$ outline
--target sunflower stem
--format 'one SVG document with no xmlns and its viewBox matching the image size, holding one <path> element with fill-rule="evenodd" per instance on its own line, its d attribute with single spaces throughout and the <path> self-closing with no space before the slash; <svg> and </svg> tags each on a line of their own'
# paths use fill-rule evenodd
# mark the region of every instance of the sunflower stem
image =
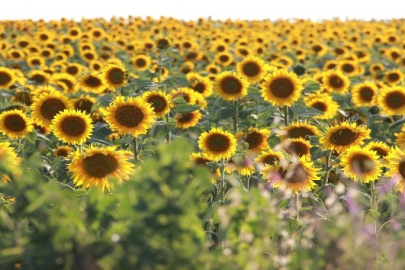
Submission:
<svg viewBox="0 0 405 270">
<path fill-rule="evenodd" d="M 300 194 L 298 192 L 295 197 L 296 197 L 296 210 L 297 214 L 296 219 L 299 220 L 300 208 L 300 197 L 299 199 Z"/>
<path fill-rule="evenodd" d="M 138 160 L 138 142 L 137 137 L 133 137 L 133 149 L 134 159 L 136 163 Z"/>
<path fill-rule="evenodd" d="M 222 159 L 220 163 L 220 189 L 219 193 L 220 197 L 220 203 L 224 203 L 225 193 L 225 161 Z"/>
<path fill-rule="evenodd" d="M 163 52 L 164 51 L 160 50 L 158 64 L 158 70 L 159 74 L 158 75 L 158 81 L 160 86 L 161 84 L 161 83 L 162 77 L 161 79 L 162 73 L 162 66 L 163 56 Z"/>
<path fill-rule="evenodd" d="M 169 131 L 166 136 L 167 142 L 169 145 L 171 141 L 171 131 Z M 166 115 L 166 120 L 168 126 L 169 124 L 170 118 L 169 111 Z"/>
<path fill-rule="evenodd" d="M 330 151 L 327 151 L 325 156 L 326 158 L 324 169 L 325 173 L 324 184 L 325 186 L 328 182 L 328 179 L 330 174 L 330 170 L 329 165 L 332 151 L 328 150 Z"/>
<path fill-rule="evenodd" d="M 369 186 L 371 186 L 370 195 L 370 207 L 372 210 L 376 210 L 377 206 L 376 208 L 376 204 L 375 187 L 375 182 L 373 181 L 371 181 L 371 185 Z"/>
<path fill-rule="evenodd" d="M 284 122 L 285 126 L 288 126 L 288 107 L 286 106 L 284 106 Z"/>
<path fill-rule="evenodd" d="M 235 135 L 237 134 L 238 130 L 238 113 L 239 115 L 238 109 L 239 105 L 237 99 L 234 103 L 235 108 L 234 123 L 234 131 Z"/>
</svg>

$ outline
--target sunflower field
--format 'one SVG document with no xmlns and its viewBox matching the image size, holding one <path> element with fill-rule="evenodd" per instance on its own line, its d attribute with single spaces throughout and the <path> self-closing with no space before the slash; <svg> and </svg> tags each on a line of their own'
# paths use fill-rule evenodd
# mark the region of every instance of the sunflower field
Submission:
<svg viewBox="0 0 405 270">
<path fill-rule="evenodd" d="M 368 21 L 335 19 L 316 22 L 305 20 L 252 21 L 199 19 L 193 22 L 164 17 L 159 19 L 131 17 L 127 18 L 37 21 L 0 21 L 0 269 L 58 270 L 161 269 L 405 269 L 405 77 L 405 20 Z"/>
</svg>

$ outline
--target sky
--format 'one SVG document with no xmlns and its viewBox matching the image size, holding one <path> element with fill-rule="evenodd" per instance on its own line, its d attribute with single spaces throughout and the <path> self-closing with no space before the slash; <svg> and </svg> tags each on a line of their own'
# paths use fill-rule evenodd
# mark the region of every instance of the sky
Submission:
<svg viewBox="0 0 405 270">
<path fill-rule="evenodd" d="M 0 15 L 0 20 L 31 19 L 43 19 L 47 20 L 64 18 L 79 20 L 83 18 L 103 17 L 108 19 L 115 15 L 125 17 L 129 15 L 145 17 L 149 15 L 155 18 L 164 16 L 187 20 L 194 20 L 201 17 L 206 19 L 210 16 L 214 19 L 268 19 L 274 20 L 279 19 L 300 18 L 316 20 L 339 18 L 344 19 L 364 19 L 362 20 L 400 18 L 405 17 L 405 1 L 399 0 L 341 0 L 335 1 L 323 0 L 225 0 L 113 0 L 9 0 L 2 0 Z"/>
</svg>

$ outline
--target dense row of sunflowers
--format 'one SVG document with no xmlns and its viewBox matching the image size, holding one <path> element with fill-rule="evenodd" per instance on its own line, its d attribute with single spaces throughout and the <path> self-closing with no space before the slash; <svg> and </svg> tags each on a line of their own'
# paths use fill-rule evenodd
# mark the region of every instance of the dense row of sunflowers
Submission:
<svg viewBox="0 0 405 270">
<path fill-rule="evenodd" d="M 66 184 L 85 187 L 97 186 L 110 191 L 112 184 L 129 179 L 136 167 L 141 166 L 148 146 L 171 141 L 174 137 L 185 137 L 195 142 L 196 149 L 185 166 L 207 165 L 212 172 L 212 180 L 222 200 L 229 176 L 235 177 L 248 187 L 252 181 L 266 183 L 270 187 L 299 192 L 307 192 L 318 186 L 350 179 L 374 186 L 374 181 L 391 177 L 400 193 L 405 191 L 405 128 L 401 128 L 405 111 L 404 73 L 405 63 L 405 27 L 402 21 L 343 22 L 336 20 L 319 23 L 308 21 L 220 21 L 202 20 L 187 22 L 166 18 L 155 20 L 130 17 L 126 19 L 70 21 L 1 21 L 0 26 L 0 102 L 0 157 L 3 181 L 18 180 L 20 161 L 28 155 L 18 148 L 34 133 L 37 150 L 44 159 L 66 159 L 69 178 L 57 180 Z"/>
</svg>

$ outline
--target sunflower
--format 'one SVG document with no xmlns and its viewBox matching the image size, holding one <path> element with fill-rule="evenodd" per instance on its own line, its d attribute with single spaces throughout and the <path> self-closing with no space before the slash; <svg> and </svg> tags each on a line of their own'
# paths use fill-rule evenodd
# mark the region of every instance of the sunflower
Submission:
<svg viewBox="0 0 405 270">
<path fill-rule="evenodd" d="M 400 129 L 402 130 L 398 133 L 394 133 L 394 134 L 396 137 L 395 143 L 402 149 L 405 148 L 405 126 L 404 126 Z"/>
<path fill-rule="evenodd" d="M 169 48 L 170 47 L 170 43 L 171 43 L 169 38 L 165 37 L 161 37 L 156 40 L 156 47 L 161 50 L 165 50 Z"/>
<path fill-rule="evenodd" d="M 201 134 L 199 139 L 198 144 L 200 148 L 206 156 L 214 161 L 218 161 L 222 159 L 227 159 L 231 157 L 236 151 L 236 147 L 237 143 L 235 137 L 230 133 L 218 128 L 212 128 L 209 132 L 205 132 Z"/>
<path fill-rule="evenodd" d="M 97 72 L 93 72 L 93 73 L 86 75 L 79 79 L 79 84 L 82 89 L 87 92 L 100 93 L 102 93 L 106 88 L 106 86 L 100 76 Z"/>
<path fill-rule="evenodd" d="M 283 159 L 283 155 L 282 152 L 278 151 L 275 151 L 271 149 L 266 149 L 268 150 L 264 150 L 255 160 L 255 161 L 260 167 L 261 170 L 265 165 L 274 165 L 278 163 Z"/>
<path fill-rule="evenodd" d="M 210 64 L 206 66 L 205 70 L 211 74 L 214 74 L 215 75 L 220 73 L 221 72 L 221 68 L 218 66 L 214 64 Z"/>
<path fill-rule="evenodd" d="M 392 86 L 397 84 L 403 81 L 404 80 L 404 76 L 402 72 L 400 70 L 396 69 L 395 70 L 391 70 L 385 73 L 384 77 L 384 81 L 388 84 Z"/>
<path fill-rule="evenodd" d="M 51 92 L 46 92 L 40 95 L 35 97 L 32 106 L 31 104 L 32 112 L 31 117 L 39 124 L 45 127 L 48 127 L 55 116 L 60 112 L 64 110 L 73 108 L 73 104 L 66 96 L 61 93 L 57 91 L 49 91 Z"/>
<path fill-rule="evenodd" d="M 317 119 L 321 119 L 328 120 L 333 119 L 336 115 L 338 111 L 339 107 L 339 104 L 335 101 L 332 98 L 329 94 L 325 93 L 314 93 L 304 98 L 305 103 L 307 107 L 315 108 L 316 109 L 322 112 L 322 114 L 318 115 L 316 115 L 312 118 Z"/>
<path fill-rule="evenodd" d="M 298 138 L 294 139 L 288 139 L 284 140 L 281 144 L 282 149 L 286 152 L 292 156 L 296 155 L 296 156 L 300 157 L 304 156 L 309 158 L 310 156 L 310 150 L 311 146 L 308 140 L 306 140 L 302 138 Z"/>
<path fill-rule="evenodd" d="M 349 90 L 350 82 L 349 78 L 340 72 L 341 71 L 330 70 L 323 73 L 322 81 L 322 85 L 323 85 L 326 91 L 330 92 L 345 93 Z"/>
<path fill-rule="evenodd" d="M 33 126 L 29 120 L 23 112 L 15 109 L 16 110 L 5 111 L 0 114 L 0 132 L 12 139 L 25 137 L 29 133 L 33 130 Z"/>
<path fill-rule="evenodd" d="M 242 140 L 248 144 L 248 150 L 255 152 L 259 152 L 268 147 L 268 138 L 270 134 L 270 131 L 266 129 L 261 129 L 250 127 L 247 132 L 239 132 L 236 136 L 237 139 L 241 139 Z"/>
<path fill-rule="evenodd" d="M 394 180 L 396 187 L 399 192 L 404 193 L 405 191 L 405 152 L 400 149 L 401 148 L 395 147 L 390 151 L 390 152 L 386 158 L 387 162 L 387 166 L 385 166 L 389 169 L 386 175 L 393 178 L 391 179 Z"/>
<path fill-rule="evenodd" d="M 375 75 L 376 75 L 381 72 L 385 70 L 385 66 L 383 64 L 379 63 L 374 63 L 370 65 L 369 69 L 370 73 L 374 74 Z"/>
<path fill-rule="evenodd" d="M 70 156 L 72 152 L 72 148 L 68 146 L 59 146 L 56 150 L 55 148 L 54 155 L 57 157 L 64 157 L 66 158 Z"/>
<path fill-rule="evenodd" d="M 223 72 L 216 77 L 215 85 L 215 89 L 218 95 L 222 97 L 225 100 L 231 101 L 232 100 L 237 100 L 247 95 L 248 84 L 247 80 L 240 76 L 234 73 L 229 72 L 225 71 L 227 72 Z"/>
<path fill-rule="evenodd" d="M 280 135 L 284 138 L 289 138 L 294 139 L 298 138 L 309 139 L 308 136 L 317 136 L 321 133 L 317 127 L 310 124 L 306 120 L 302 122 L 294 122 L 287 126 L 280 127 L 281 133 L 280 131 Z"/>
<path fill-rule="evenodd" d="M 357 64 L 355 61 L 347 60 L 342 60 L 344 61 L 340 61 L 337 66 L 337 70 L 341 71 L 344 74 L 349 77 L 352 77 L 359 74 L 359 69 Z"/>
<path fill-rule="evenodd" d="M 253 174 L 255 170 L 254 164 L 250 157 L 242 156 L 236 156 L 238 157 L 234 157 L 228 161 L 225 167 L 225 172 L 230 174 L 234 171 L 240 172 L 238 173 L 243 176 L 248 176 Z"/>
<path fill-rule="evenodd" d="M 377 98 L 378 105 L 382 111 L 382 113 L 388 115 L 388 116 L 405 114 L 405 88 L 400 86 L 397 86 L 393 87 L 387 87 L 381 90 Z"/>
<path fill-rule="evenodd" d="M 315 181 L 320 179 L 319 174 L 318 176 L 319 169 L 315 167 L 312 162 L 308 160 L 304 157 L 302 157 L 296 162 L 290 162 L 284 165 L 280 163 L 271 166 L 267 165 L 261 172 L 265 180 L 274 188 L 280 188 L 284 190 L 291 190 L 296 193 L 301 191 L 306 192 L 312 190 L 316 185 Z"/>
<path fill-rule="evenodd" d="M 37 84 L 42 85 L 46 84 L 50 81 L 51 75 L 45 72 L 45 71 L 38 70 L 34 70 L 30 72 L 27 77 L 28 77 L 28 79 L 36 83 Z"/>
<path fill-rule="evenodd" d="M 376 152 L 379 159 L 385 159 L 385 157 L 389 154 L 390 150 L 390 148 L 386 143 L 379 141 L 371 141 L 373 142 L 369 142 L 366 146 L 366 148 Z M 405 146 L 405 143 L 404 144 Z"/>
<path fill-rule="evenodd" d="M 45 66 L 45 61 L 40 55 L 36 54 L 35 54 L 27 57 L 26 62 L 29 67 L 34 68 L 38 67 L 40 68 L 44 66 Z"/>
<path fill-rule="evenodd" d="M 102 72 L 101 77 L 105 84 L 109 90 L 114 90 L 121 87 L 125 86 L 127 84 L 127 80 L 128 74 L 126 69 L 121 65 L 117 63 L 109 63 L 103 68 Z"/>
<path fill-rule="evenodd" d="M 176 120 L 176 127 L 181 129 L 185 129 L 196 126 L 198 122 L 202 117 L 202 115 L 200 111 L 196 110 L 191 112 L 178 114 L 175 118 Z"/>
<path fill-rule="evenodd" d="M 16 79 L 16 78 L 14 75 L 14 71 L 5 67 L 0 67 L 0 88 L 3 89 L 7 89 L 15 83 Z"/>
<path fill-rule="evenodd" d="M 83 144 L 90 137 L 93 130 L 92 120 L 89 115 L 84 112 L 76 110 L 64 110 L 55 116 L 50 127 L 53 132 L 57 138 L 65 143 L 74 144 Z"/>
<path fill-rule="evenodd" d="M 84 70 L 85 72 L 85 67 L 77 63 L 68 63 L 65 69 L 65 72 L 73 76 L 76 76 L 80 75 Z"/>
<path fill-rule="evenodd" d="M 17 155 L 13 147 L 11 147 L 9 142 L 0 142 L 0 178 L 3 182 L 7 182 L 13 179 L 9 176 L 15 175 L 13 176 L 18 176 L 21 172 L 20 166 L 21 160 Z"/>
<path fill-rule="evenodd" d="M 211 176 L 211 181 L 213 184 L 220 175 L 220 173 L 219 169 L 215 169 L 213 172 L 212 169 L 207 163 L 212 162 L 214 161 L 212 160 L 202 153 L 192 153 L 190 156 L 191 161 L 194 166 L 203 166 L 207 168 L 211 171 L 212 175 Z"/>
<path fill-rule="evenodd" d="M 225 52 L 217 53 L 215 56 L 215 62 L 225 67 L 229 66 L 233 61 L 233 57 L 231 53 L 223 51 Z"/>
<path fill-rule="evenodd" d="M 142 71 L 149 69 L 149 68 L 151 64 L 151 60 L 150 56 L 142 54 L 138 54 L 140 55 L 137 55 L 132 59 L 133 65 L 135 68 L 137 70 L 141 72 Z"/>
<path fill-rule="evenodd" d="M 68 168 L 73 175 L 73 183 L 78 186 L 82 186 L 84 188 L 88 188 L 94 186 L 98 186 L 104 191 L 105 189 L 110 190 L 110 187 L 114 184 L 110 181 L 116 180 L 115 181 L 121 184 L 123 180 L 129 180 L 130 175 L 133 171 L 133 164 L 128 161 L 128 157 L 126 152 L 121 150 L 115 150 L 115 147 L 99 148 L 92 146 L 89 148 L 84 148 L 82 153 L 77 150 L 73 155 L 72 161 Z"/>
<path fill-rule="evenodd" d="M 77 91 L 76 82 L 76 78 L 73 76 L 69 74 L 65 73 L 56 73 L 52 75 L 51 80 L 54 84 L 60 87 L 64 92 L 69 93 L 74 93 Z"/>
<path fill-rule="evenodd" d="M 333 126 L 329 128 L 324 135 L 320 139 L 320 143 L 324 145 L 324 149 L 334 150 L 340 153 L 352 146 L 364 144 L 364 140 L 370 138 L 370 130 L 365 126 L 359 126 L 355 123 L 350 123 L 345 121 L 339 124 Z"/>
<path fill-rule="evenodd" d="M 169 97 L 164 93 L 160 91 L 148 91 L 144 93 L 142 98 L 145 102 L 150 103 L 156 116 L 159 117 L 166 115 L 170 110 L 170 104 Z"/>
<path fill-rule="evenodd" d="M 179 87 L 181 88 L 174 89 L 171 91 L 169 97 L 171 101 L 170 106 L 172 107 L 174 107 L 178 104 L 172 100 L 176 98 L 177 97 L 181 97 L 189 104 L 195 104 L 197 96 L 196 98 L 196 95 L 197 93 L 191 89 L 187 87 Z"/>
<path fill-rule="evenodd" d="M 121 134 L 130 134 L 135 137 L 145 134 L 155 121 L 155 114 L 151 105 L 143 100 L 141 97 L 124 99 L 126 98 L 121 96 L 114 99 L 112 103 L 105 111 L 105 120 L 110 126 L 113 131 L 116 131 Z"/>
<path fill-rule="evenodd" d="M 212 94 L 213 90 L 213 85 L 209 78 L 207 77 L 202 77 L 197 80 L 191 82 L 190 84 L 190 88 L 197 92 L 201 94 L 205 97 L 209 97 Z"/>
<path fill-rule="evenodd" d="M 351 96 L 353 104 L 357 107 L 366 106 L 372 106 L 374 105 L 377 94 L 378 88 L 376 84 L 371 82 L 364 82 L 354 86 L 351 90 Z"/>
<path fill-rule="evenodd" d="M 382 167 L 380 161 L 378 160 L 378 156 L 376 152 L 371 150 L 367 148 L 362 148 L 359 146 L 353 146 L 348 149 L 341 157 L 340 165 L 342 168 L 344 174 L 355 181 L 360 181 L 364 183 L 367 183 L 371 181 L 374 181 L 380 177 L 382 173 Z"/>
<path fill-rule="evenodd" d="M 261 93 L 264 100 L 276 106 L 290 106 L 296 101 L 300 98 L 301 93 L 303 89 L 303 85 L 295 73 L 289 72 L 285 70 L 281 69 L 265 77 L 264 81 L 261 85 Z"/>
<path fill-rule="evenodd" d="M 266 73 L 265 69 L 264 68 L 264 61 L 257 57 L 251 56 L 244 58 L 243 61 L 237 64 L 237 69 L 239 74 L 240 74 L 247 79 L 250 83 L 254 83 L 259 82 L 263 78 Z"/>
</svg>

